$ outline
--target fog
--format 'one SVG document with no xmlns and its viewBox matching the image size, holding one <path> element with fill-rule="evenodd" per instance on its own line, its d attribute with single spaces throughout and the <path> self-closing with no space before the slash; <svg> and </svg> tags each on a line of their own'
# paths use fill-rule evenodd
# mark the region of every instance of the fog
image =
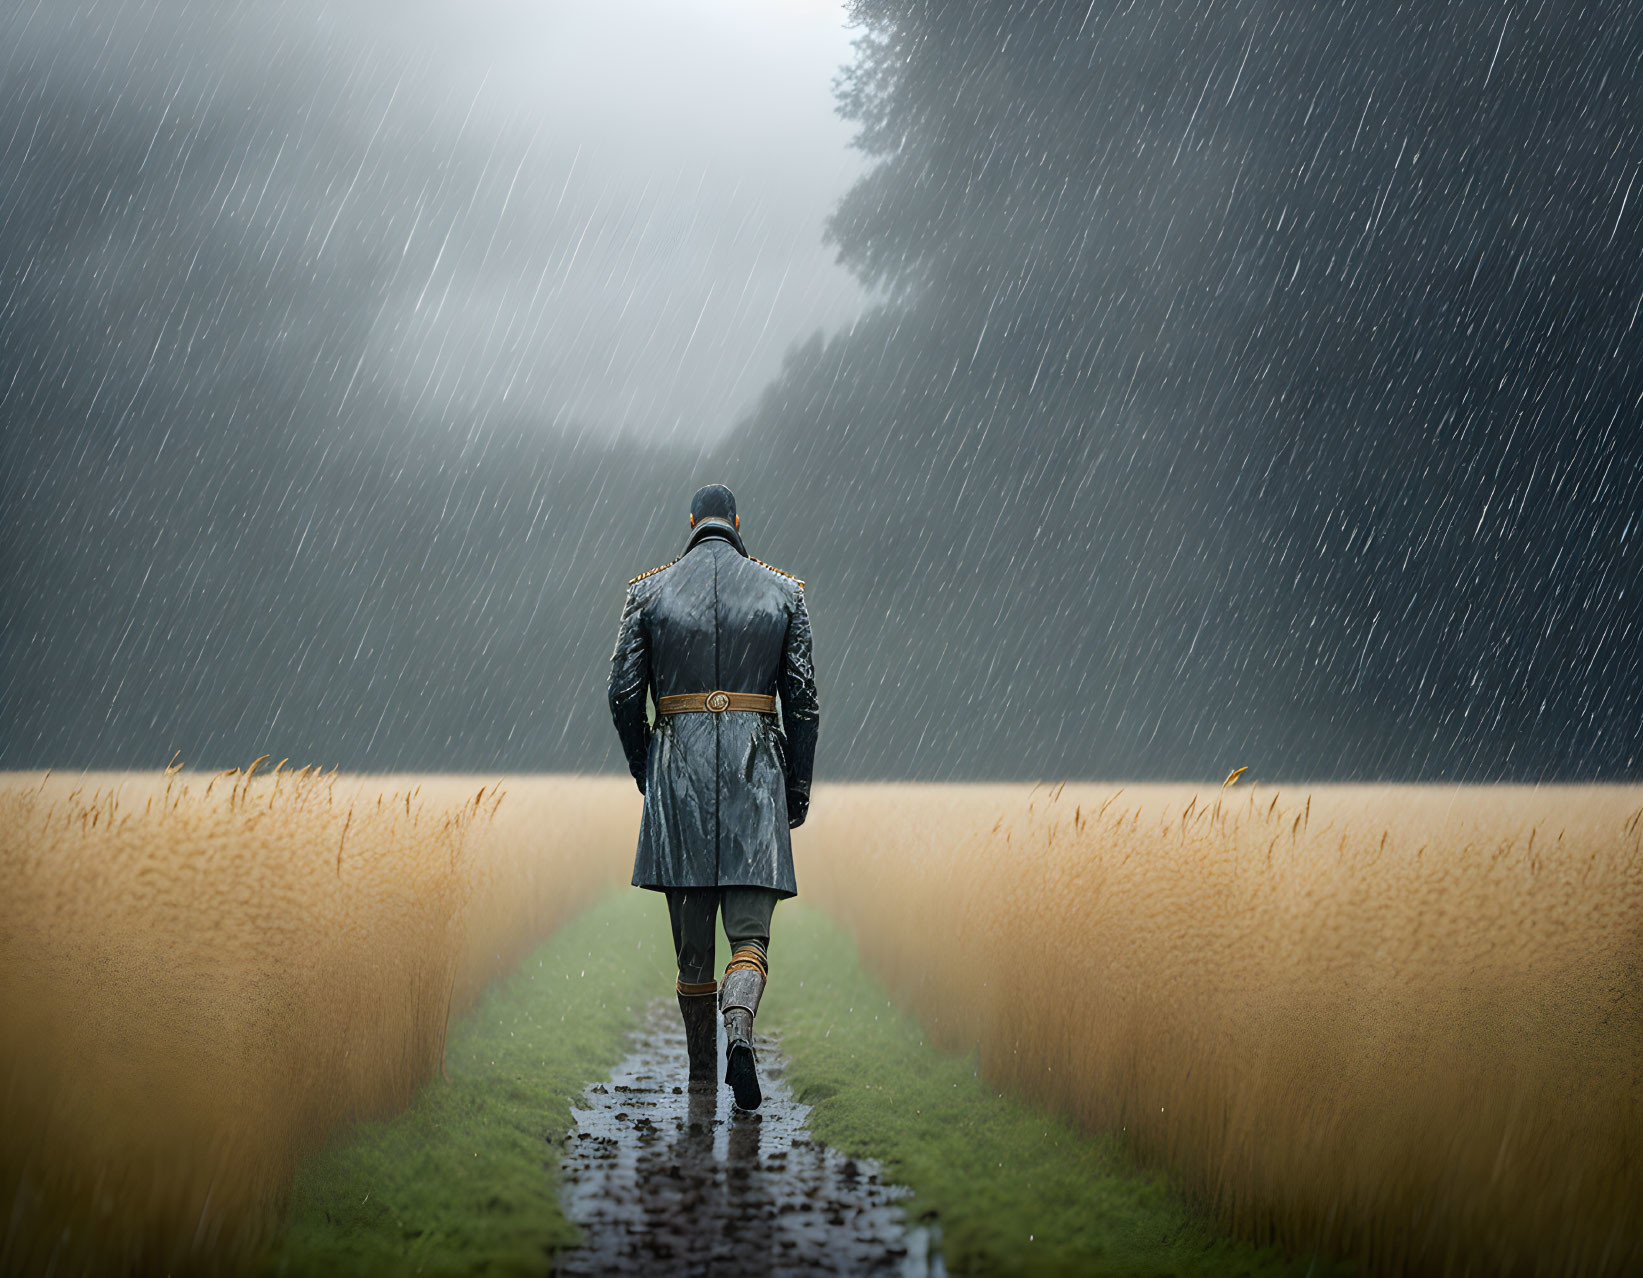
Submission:
<svg viewBox="0 0 1643 1278">
<path fill-rule="evenodd" d="M 154 767 L 179 751 L 199 767 L 279 756 L 356 768 L 618 771 L 602 691 L 624 580 L 679 553 L 689 493 L 708 480 L 737 490 L 751 552 L 807 580 L 824 714 L 818 773 L 852 778 L 1222 777 L 1507 780 L 1636 778 L 1643 749 L 1639 631 L 1643 261 L 1637 23 L 1625 6 L 1433 4 L 1395 20 L 1377 6 L 862 3 L 830 6 L 244 6 L 16 6 L 0 92 L 0 767 Z"/>
<path fill-rule="evenodd" d="M 296 393 L 305 415 L 359 428 L 417 421 L 472 433 L 505 411 L 580 431 L 696 441 L 722 434 L 775 372 L 788 342 L 856 314 L 862 292 L 821 243 L 821 222 L 861 165 L 832 109 L 828 83 L 850 51 L 841 11 L 823 6 L 764 6 L 737 0 L 606 5 L 289 3 L 229 6 L 171 3 L 22 6 L 7 22 L 20 33 L 6 60 L 9 254 L 31 259 L 34 290 L 49 331 L 15 335 L 25 367 L 47 341 L 88 396 L 111 372 L 153 410 L 222 411 L 250 387 L 224 383 L 214 353 L 234 348 L 272 388 Z"/>
</svg>

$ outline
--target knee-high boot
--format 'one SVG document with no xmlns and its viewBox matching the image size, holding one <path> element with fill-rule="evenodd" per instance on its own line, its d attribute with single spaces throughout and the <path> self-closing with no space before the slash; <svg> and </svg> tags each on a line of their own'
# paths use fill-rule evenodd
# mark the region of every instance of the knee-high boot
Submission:
<svg viewBox="0 0 1643 1278">
<path fill-rule="evenodd" d="M 691 983 L 680 980 L 676 984 L 677 996 L 685 1028 L 689 1069 L 689 1082 L 691 1089 L 712 1088 L 715 1084 L 717 1050 L 715 1009 L 718 986 L 716 982 Z"/>
<path fill-rule="evenodd" d="M 767 964 L 763 951 L 756 944 L 737 947 L 727 968 L 720 990 L 720 1001 L 727 1037 L 726 1083 L 732 1088 L 736 1104 L 746 1110 L 756 1109 L 762 1102 L 752 1038 L 753 1023 L 766 981 Z"/>
</svg>

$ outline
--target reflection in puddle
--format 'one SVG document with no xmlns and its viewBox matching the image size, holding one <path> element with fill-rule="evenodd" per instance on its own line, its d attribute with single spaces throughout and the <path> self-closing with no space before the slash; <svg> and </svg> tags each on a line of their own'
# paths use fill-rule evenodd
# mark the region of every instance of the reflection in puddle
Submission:
<svg viewBox="0 0 1643 1278">
<path fill-rule="evenodd" d="M 785 1060 L 766 1036 L 757 1038 L 765 1100 L 756 1114 L 737 1110 L 723 1085 L 706 1095 L 687 1092 L 684 1035 L 675 1004 L 660 1001 L 649 1010 L 630 1055 L 617 1066 L 608 1082 L 590 1086 L 573 1115 L 576 1125 L 565 1141 L 562 1198 L 567 1215 L 585 1230 L 586 1246 L 557 1256 L 554 1271 L 567 1276 L 633 1272 L 645 1274 L 784 1275 L 867 1273 L 918 1276 L 944 1275 L 937 1223 L 909 1226 L 896 1202 L 909 1191 L 882 1183 L 876 1163 L 850 1159 L 814 1141 L 804 1127 L 809 1108 L 794 1101 L 783 1079 Z"/>
</svg>

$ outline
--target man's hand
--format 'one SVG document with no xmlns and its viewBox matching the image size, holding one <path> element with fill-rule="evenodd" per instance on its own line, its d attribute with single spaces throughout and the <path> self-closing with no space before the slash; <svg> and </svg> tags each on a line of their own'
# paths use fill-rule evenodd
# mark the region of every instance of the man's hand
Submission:
<svg viewBox="0 0 1643 1278">
<path fill-rule="evenodd" d="M 790 790 L 787 794 L 787 807 L 790 829 L 795 829 L 803 824 L 807 816 L 809 801 L 809 792 L 799 793 Z"/>
</svg>

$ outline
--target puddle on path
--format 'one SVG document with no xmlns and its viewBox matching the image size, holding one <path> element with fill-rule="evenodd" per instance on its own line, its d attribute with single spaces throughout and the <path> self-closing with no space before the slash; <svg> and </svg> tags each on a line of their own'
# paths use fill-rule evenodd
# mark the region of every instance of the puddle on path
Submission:
<svg viewBox="0 0 1643 1278">
<path fill-rule="evenodd" d="M 688 1093 L 684 1034 L 676 1003 L 660 1001 L 649 1008 L 631 1050 L 605 1083 L 592 1085 L 572 1112 L 576 1125 L 566 1138 L 562 1169 L 564 1210 L 586 1233 L 587 1246 L 558 1255 L 553 1272 L 567 1276 L 627 1273 L 735 1278 L 770 1275 L 873 1274 L 931 1278 L 945 1275 L 939 1248 L 939 1225 L 908 1224 L 896 1201 L 910 1191 L 883 1182 L 876 1162 L 848 1158 L 814 1141 L 804 1126 L 810 1108 L 795 1101 L 783 1078 L 786 1062 L 772 1039 L 757 1036 L 764 1101 L 756 1114 L 737 1110 L 722 1083 L 708 1096 Z"/>
</svg>

